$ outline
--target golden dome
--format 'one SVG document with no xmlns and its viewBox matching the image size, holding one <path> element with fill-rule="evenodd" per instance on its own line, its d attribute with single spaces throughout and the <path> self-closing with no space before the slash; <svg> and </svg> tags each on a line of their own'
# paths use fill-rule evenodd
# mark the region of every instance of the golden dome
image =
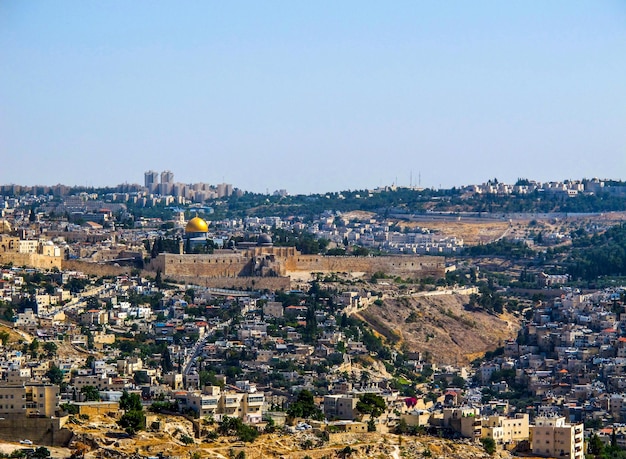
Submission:
<svg viewBox="0 0 626 459">
<path fill-rule="evenodd" d="M 196 216 L 190 220 L 188 222 L 185 228 L 185 233 L 204 233 L 208 232 L 208 225 L 206 221 Z"/>
</svg>

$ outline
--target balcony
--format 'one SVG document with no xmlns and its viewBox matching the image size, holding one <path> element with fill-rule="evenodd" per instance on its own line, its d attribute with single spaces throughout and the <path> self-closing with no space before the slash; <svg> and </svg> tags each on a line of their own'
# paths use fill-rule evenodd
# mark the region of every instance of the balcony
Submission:
<svg viewBox="0 0 626 459">
<path fill-rule="evenodd" d="M 214 408 L 218 406 L 219 400 L 217 399 L 203 399 L 202 398 L 201 403 L 202 408 Z"/>
<path fill-rule="evenodd" d="M 264 402 L 264 396 L 257 396 L 253 397 L 248 397 L 248 405 L 262 405 Z"/>
<path fill-rule="evenodd" d="M 227 407 L 238 407 L 240 404 L 240 399 L 238 398 L 226 398 L 225 400 L 225 404 L 223 404 Z"/>
</svg>

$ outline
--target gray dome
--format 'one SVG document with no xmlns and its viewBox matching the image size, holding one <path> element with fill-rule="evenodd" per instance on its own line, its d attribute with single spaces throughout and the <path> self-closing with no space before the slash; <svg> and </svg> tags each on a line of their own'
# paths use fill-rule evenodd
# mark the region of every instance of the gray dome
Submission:
<svg viewBox="0 0 626 459">
<path fill-rule="evenodd" d="M 264 233 L 259 235 L 257 245 L 262 246 L 272 246 L 273 244 L 272 239 L 270 235 Z"/>
</svg>

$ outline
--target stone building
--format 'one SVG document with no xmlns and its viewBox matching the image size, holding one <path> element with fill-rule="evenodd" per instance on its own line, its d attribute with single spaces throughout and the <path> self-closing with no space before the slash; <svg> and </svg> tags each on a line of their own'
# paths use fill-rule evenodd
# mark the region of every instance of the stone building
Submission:
<svg viewBox="0 0 626 459">
<path fill-rule="evenodd" d="M 535 421 L 535 426 L 531 427 L 532 438 L 531 445 L 532 453 L 540 456 L 549 457 L 563 457 L 573 459 L 584 459 L 584 447 L 583 424 L 568 424 L 564 417 L 537 417 Z"/>
</svg>

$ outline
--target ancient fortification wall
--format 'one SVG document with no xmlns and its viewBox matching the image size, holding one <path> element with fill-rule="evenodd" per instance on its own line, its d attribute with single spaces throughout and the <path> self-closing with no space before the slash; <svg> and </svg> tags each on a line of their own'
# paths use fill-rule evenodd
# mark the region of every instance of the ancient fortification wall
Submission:
<svg viewBox="0 0 626 459">
<path fill-rule="evenodd" d="M 0 264 L 7 264 L 11 263 L 17 267 L 23 267 L 21 266 L 43 269 L 52 269 L 54 268 L 61 269 L 62 266 L 63 258 L 59 256 L 51 256 L 36 254 L 6 252 L 0 252 Z"/>
<path fill-rule="evenodd" d="M 444 276 L 445 265 L 443 257 L 421 256 L 341 257 L 314 255 L 301 255 L 292 248 L 273 248 L 269 247 L 238 252 L 224 251 L 216 254 L 198 255 L 159 254 L 146 268 L 142 275 L 154 275 L 157 271 L 161 271 L 163 278 L 188 283 L 221 288 L 288 289 L 288 275 L 300 272 L 331 272 L 362 273 L 370 276 L 379 271 L 389 275 L 418 279 L 428 277 L 440 278 Z M 129 275 L 132 268 L 70 260 L 63 263 L 64 269 L 80 271 L 96 276 Z M 265 275 L 265 271 L 257 269 L 264 261 L 272 270 L 270 275 Z"/>
<path fill-rule="evenodd" d="M 172 278 L 182 277 L 207 278 L 213 278 L 222 277 L 233 278 L 246 275 L 249 268 L 250 259 L 241 253 L 214 254 L 208 255 L 187 255 L 165 254 L 160 254 L 150 263 L 149 268 L 154 271 L 161 270 L 163 277 Z"/>
<path fill-rule="evenodd" d="M 233 278 L 243 277 L 252 275 L 254 263 L 259 257 L 272 257 L 280 275 L 299 272 L 357 272 L 371 275 L 379 271 L 391 275 L 414 278 L 434 277 L 438 278 L 444 276 L 445 263 L 443 257 L 421 256 L 346 257 L 329 257 L 318 255 L 301 255 L 293 250 L 287 251 L 282 248 L 276 248 L 278 253 L 272 253 L 270 248 L 262 251 L 235 252 L 207 255 L 185 255 L 161 254 L 151 262 L 149 268 L 153 271 L 160 270 L 164 277 L 192 279 Z"/>
<path fill-rule="evenodd" d="M 319 272 L 344 272 L 348 273 L 355 272 L 363 273 L 370 275 L 380 271 L 390 275 L 414 278 L 434 277 L 438 278 L 444 276 L 445 265 L 443 257 L 421 256 L 392 256 L 370 257 L 342 257 L 310 255 L 297 255 L 285 261 L 287 273 L 300 271 Z"/>
<path fill-rule="evenodd" d="M 107 276 L 113 276 L 130 275 L 132 267 L 115 266 L 111 264 L 103 264 L 87 262 L 75 260 L 63 260 L 62 266 L 64 270 L 80 271 L 88 275 L 93 275 L 98 277 Z M 155 274 L 151 273 L 149 274 L 153 275 Z"/>
</svg>

